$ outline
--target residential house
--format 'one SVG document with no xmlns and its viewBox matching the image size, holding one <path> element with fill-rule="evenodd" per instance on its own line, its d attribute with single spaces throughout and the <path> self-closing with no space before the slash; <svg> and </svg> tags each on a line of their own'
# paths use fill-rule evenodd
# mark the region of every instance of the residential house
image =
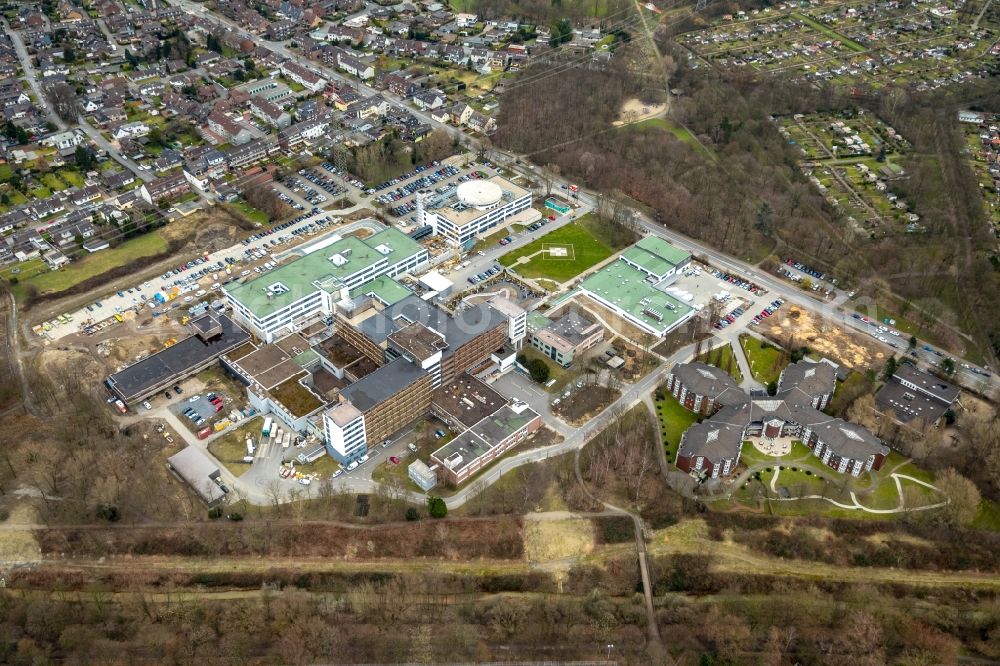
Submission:
<svg viewBox="0 0 1000 666">
<path fill-rule="evenodd" d="M 250 99 L 249 106 L 251 113 L 262 120 L 281 129 L 288 127 L 291 123 L 291 116 L 279 107 L 263 98 L 259 96 L 255 96 Z"/>
<path fill-rule="evenodd" d="M 241 145 L 248 142 L 252 139 L 252 135 L 249 130 L 238 123 L 225 113 L 218 111 L 214 111 L 208 116 L 207 123 L 207 128 L 224 142 L 228 142 L 234 145 Z"/>
<path fill-rule="evenodd" d="M 323 89 L 327 81 L 314 72 L 292 61 L 287 61 L 281 64 L 280 69 L 283 75 L 313 92 L 317 92 Z"/>
<path fill-rule="evenodd" d="M 153 181 L 143 184 L 139 191 L 140 195 L 148 204 L 157 205 L 161 201 L 176 198 L 186 193 L 191 191 L 191 185 L 182 172 L 162 177 Z"/>
<path fill-rule="evenodd" d="M 148 135 L 151 128 L 140 121 L 125 123 L 119 126 L 112 132 L 112 136 L 117 140 L 132 138 L 132 139 Z"/>
</svg>

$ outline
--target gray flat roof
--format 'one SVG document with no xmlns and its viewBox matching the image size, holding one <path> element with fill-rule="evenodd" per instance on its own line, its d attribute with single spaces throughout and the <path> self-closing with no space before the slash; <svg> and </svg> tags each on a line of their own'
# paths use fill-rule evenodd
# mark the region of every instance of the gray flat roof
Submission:
<svg viewBox="0 0 1000 666">
<path fill-rule="evenodd" d="M 411 322 L 418 322 L 444 335 L 449 347 L 443 351 L 443 356 L 448 356 L 470 340 L 500 324 L 506 325 L 506 317 L 495 309 L 485 304 L 479 304 L 468 308 L 451 317 L 446 312 L 414 295 L 403 300 L 377 313 L 360 323 L 359 328 L 364 335 L 377 344 L 384 341 L 393 333 Z"/>
<path fill-rule="evenodd" d="M 959 389 L 955 386 L 927 372 L 921 370 L 908 363 L 900 363 L 892 379 L 906 381 L 918 387 L 936 399 L 950 404 L 958 398 Z"/>
<path fill-rule="evenodd" d="M 347 398 L 358 410 L 364 412 L 381 403 L 427 375 L 426 371 L 406 359 L 401 357 L 369 374 L 343 389 L 340 394 Z"/>
<path fill-rule="evenodd" d="M 220 473 L 218 466 L 214 463 L 199 449 L 193 446 L 189 446 L 167 459 L 169 466 L 206 501 L 211 504 L 221 499 L 226 495 L 215 481 Z"/>
<path fill-rule="evenodd" d="M 500 394 L 482 381 L 464 372 L 450 383 L 435 390 L 431 402 L 439 409 L 456 419 L 467 428 L 496 412 L 507 404 L 507 400 Z"/>
<path fill-rule="evenodd" d="M 883 412 L 892 411 L 896 419 L 903 424 L 920 419 L 929 424 L 934 423 L 950 408 L 949 403 L 929 397 L 919 391 L 911 389 L 896 381 L 889 381 L 875 394 L 875 403 L 878 409 Z"/>
<path fill-rule="evenodd" d="M 138 362 L 110 375 L 107 379 L 109 385 L 126 403 L 141 399 L 164 384 L 179 379 L 187 373 L 248 341 L 251 337 L 224 314 L 215 316 L 221 325 L 222 334 L 205 342 L 196 335 L 192 335 Z"/>
</svg>

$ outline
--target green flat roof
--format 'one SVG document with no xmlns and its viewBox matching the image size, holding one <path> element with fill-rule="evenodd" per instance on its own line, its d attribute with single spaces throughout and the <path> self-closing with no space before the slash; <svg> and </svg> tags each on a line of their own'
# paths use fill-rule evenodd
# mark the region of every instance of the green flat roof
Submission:
<svg viewBox="0 0 1000 666">
<path fill-rule="evenodd" d="M 690 259 L 690 254 L 676 247 L 656 236 L 651 235 L 643 238 L 634 245 L 626 250 L 621 254 L 628 260 L 656 275 L 664 275 L 676 266 L 685 262 Z"/>
<path fill-rule="evenodd" d="M 591 275 L 580 285 L 583 290 L 591 292 L 626 312 L 636 319 L 645 323 L 655 330 L 662 330 L 669 327 L 692 311 L 691 307 L 679 300 L 653 287 L 646 279 L 646 274 L 624 262 L 619 260 Z M 653 315 L 654 311 L 659 317 Z"/>
<path fill-rule="evenodd" d="M 366 295 L 371 294 L 375 296 L 387 306 L 391 306 L 413 294 L 410 290 L 395 280 L 387 276 L 380 276 L 374 280 L 351 290 L 350 295 L 353 299 L 360 295 Z"/>
<path fill-rule="evenodd" d="M 297 364 L 302 367 L 306 366 L 319 358 L 319 354 L 311 349 L 309 349 L 295 356 L 292 360 Z"/>
<path fill-rule="evenodd" d="M 326 247 L 288 263 L 245 283 L 226 287 L 228 293 L 250 310 L 259 318 L 265 317 L 316 291 L 318 282 L 329 288 L 335 288 L 339 282 L 365 269 L 385 257 L 393 264 L 424 250 L 418 243 L 395 228 L 388 228 L 363 240 L 349 235 Z M 267 289 L 279 283 L 285 287 L 284 291 L 268 296 Z M 332 257 L 338 257 L 337 261 L 331 261 Z"/>
<path fill-rule="evenodd" d="M 537 311 L 532 311 L 527 314 L 526 324 L 530 328 L 540 330 L 552 323 L 552 320 L 541 313 Z"/>
</svg>

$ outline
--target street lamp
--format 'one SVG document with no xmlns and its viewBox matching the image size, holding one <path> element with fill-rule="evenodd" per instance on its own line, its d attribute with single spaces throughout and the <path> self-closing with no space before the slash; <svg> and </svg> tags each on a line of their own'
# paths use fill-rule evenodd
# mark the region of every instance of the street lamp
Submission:
<svg viewBox="0 0 1000 666">
<path fill-rule="evenodd" d="M 614 645 L 613 644 L 609 644 L 606 646 L 607 650 L 607 659 L 610 660 L 610 655 L 611 651 L 614 647 Z"/>
</svg>

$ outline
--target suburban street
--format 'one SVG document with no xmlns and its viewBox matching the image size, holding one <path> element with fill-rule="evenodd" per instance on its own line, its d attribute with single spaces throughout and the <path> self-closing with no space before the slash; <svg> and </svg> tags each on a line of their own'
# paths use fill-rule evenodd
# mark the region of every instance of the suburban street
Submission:
<svg viewBox="0 0 1000 666">
<path fill-rule="evenodd" d="M 340 73 L 324 64 L 304 58 L 301 54 L 288 48 L 285 43 L 268 41 L 267 48 L 274 52 L 301 64 L 305 64 L 328 80 L 345 84 L 366 96 L 380 95 L 394 105 L 405 110 L 423 122 L 444 130 L 454 137 L 479 143 L 477 139 L 468 135 L 460 129 L 448 124 L 437 122 L 427 114 L 405 104 L 400 97 L 387 91 L 379 91 L 359 80 Z M 204 5 L 187 0 L 169 0 L 168 4 L 179 7 L 189 14 L 214 21 L 215 23 L 245 35 L 244 27 L 216 12 L 207 10 Z"/>
<path fill-rule="evenodd" d="M 37 77 L 36 71 L 19 32 L 10 28 L 5 18 L 1 20 L 13 43 L 25 77 L 36 99 L 45 112 L 48 120 L 61 130 L 69 129 L 68 125 L 56 114 L 44 95 Z M 80 129 L 97 145 L 108 153 L 110 157 L 147 183 L 155 178 L 151 173 L 139 169 L 137 165 L 111 146 L 98 130 L 89 124 L 81 115 L 77 121 Z"/>
<path fill-rule="evenodd" d="M 67 125 L 54 111 L 48 103 L 42 90 L 29 54 L 19 32 L 11 28 L 6 18 L 0 18 L 6 33 L 10 36 L 25 77 L 36 99 L 45 112 L 47 119 L 51 122 L 60 130 L 67 130 Z"/>
</svg>

